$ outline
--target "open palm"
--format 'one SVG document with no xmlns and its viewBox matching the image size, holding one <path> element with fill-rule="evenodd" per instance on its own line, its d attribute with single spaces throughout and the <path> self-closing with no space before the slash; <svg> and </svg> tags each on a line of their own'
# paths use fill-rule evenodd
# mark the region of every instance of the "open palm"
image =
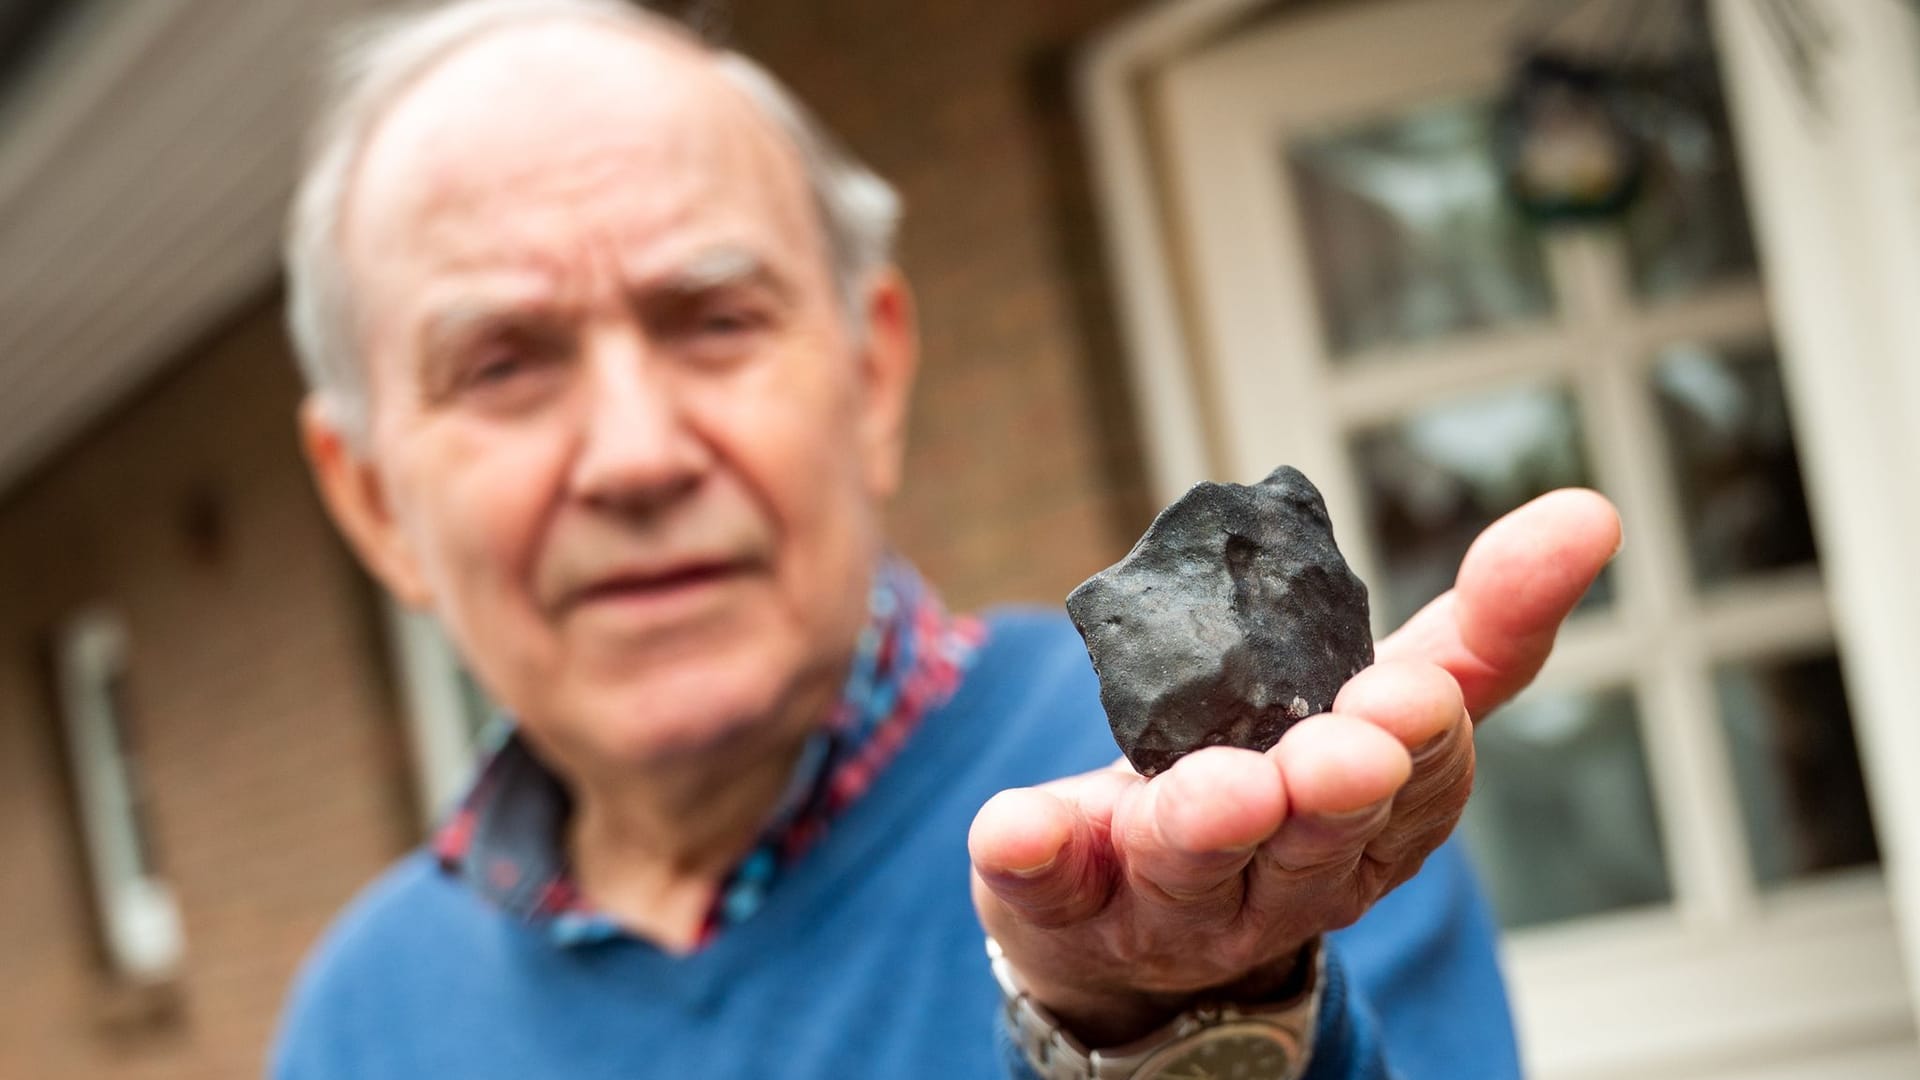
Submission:
<svg viewBox="0 0 1920 1080">
<path fill-rule="evenodd" d="M 1376 663 L 1349 681 L 1329 713 L 1303 720 L 1266 753 L 1225 747 L 1203 748 L 1149 781 L 1124 764 L 995 797 L 978 812 L 970 837 L 976 908 L 1035 998 L 1091 1045 L 1112 1045 L 1148 1032 L 1202 991 L 1255 994 L 1286 981 L 1304 948 L 1321 934 L 1351 924 L 1391 889 L 1410 878 L 1452 831 L 1472 789 L 1474 723 L 1523 688 L 1544 664 L 1559 626 L 1621 543 L 1613 506 L 1592 491 L 1566 490 L 1540 497 L 1487 528 L 1464 558 L 1455 586 L 1378 645 Z"/>
</svg>

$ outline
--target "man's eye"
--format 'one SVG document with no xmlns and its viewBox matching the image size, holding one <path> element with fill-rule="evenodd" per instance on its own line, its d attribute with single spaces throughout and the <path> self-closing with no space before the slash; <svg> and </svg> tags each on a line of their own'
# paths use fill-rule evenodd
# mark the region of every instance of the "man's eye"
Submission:
<svg viewBox="0 0 1920 1080">
<path fill-rule="evenodd" d="M 550 375 L 560 370 L 558 362 L 565 355 L 555 347 L 536 341 L 494 341 L 477 345 L 458 370 L 457 379 L 448 390 L 451 395 L 470 398 L 474 403 L 493 407 L 536 400 L 551 383 Z"/>
<path fill-rule="evenodd" d="M 765 321 L 752 311 L 747 309 L 717 309 L 703 313 L 697 325 L 702 334 L 730 335 L 748 332 L 758 328 Z"/>
<path fill-rule="evenodd" d="M 504 382 L 528 370 L 532 364 L 524 354 L 513 352 L 490 353 L 476 362 L 469 370 L 468 381 L 471 385 L 482 386 Z"/>
</svg>

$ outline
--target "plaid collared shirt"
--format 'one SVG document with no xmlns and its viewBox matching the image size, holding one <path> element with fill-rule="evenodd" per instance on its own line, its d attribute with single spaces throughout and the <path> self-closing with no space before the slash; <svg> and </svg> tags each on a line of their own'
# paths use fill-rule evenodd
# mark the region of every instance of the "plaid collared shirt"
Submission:
<svg viewBox="0 0 1920 1080">
<path fill-rule="evenodd" d="M 790 780 L 753 849 L 722 879 L 702 925 L 700 945 L 757 912 L 783 871 L 803 854 L 845 809 L 864 793 L 928 712 L 951 697 L 984 636 L 984 624 L 971 617 L 949 617 L 937 597 L 906 562 L 891 557 L 883 561 L 870 592 L 868 621 L 860 636 L 846 686 L 828 723 L 806 743 Z M 465 797 L 437 833 L 432 846 L 443 869 L 506 911 L 531 922 L 544 923 L 559 944 L 578 945 L 625 936 L 626 930 L 592 907 L 578 889 L 565 853 L 564 830 L 572 800 L 557 778 L 529 752 L 517 733 L 511 731 L 485 762 Z"/>
</svg>

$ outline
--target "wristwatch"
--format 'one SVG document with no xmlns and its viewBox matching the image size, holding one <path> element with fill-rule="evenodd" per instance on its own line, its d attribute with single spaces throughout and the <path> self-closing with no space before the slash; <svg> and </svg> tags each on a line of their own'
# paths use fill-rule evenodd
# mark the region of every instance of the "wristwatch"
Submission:
<svg viewBox="0 0 1920 1080">
<path fill-rule="evenodd" d="M 1182 1013 L 1160 1029 L 1132 1043 L 1113 1048 L 1089 1049 L 1030 997 L 996 941 L 989 936 L 985 948 L 1004 998 L 1005 1018 L 1018 1049 L 1042 1080 L 1224 1080 L 1229 1077 L 1250 1080 L 1299 1080 L 1310 1058 L 1323 987 L 1324 955 L 1317 938 L 1302 961 L 1307 971 L 1306 985 L 1284 1001 L 1251 1006 L 1234 1003 L 1206 1003 Z"/>
</svg>

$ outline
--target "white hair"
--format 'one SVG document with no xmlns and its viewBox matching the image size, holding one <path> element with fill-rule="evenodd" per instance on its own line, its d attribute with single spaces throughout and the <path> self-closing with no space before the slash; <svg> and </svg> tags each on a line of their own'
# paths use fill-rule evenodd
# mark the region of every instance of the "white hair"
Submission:
<svg viewBox="0 0 1920 1080">
<path fill-rule="evenodd" d="M 825 238 L 830 269 L 848 324 L 859 333 L 865 291 L 873 275 L 889 263 L 901 206 L 893 187 L 848 154 L 771 73 L 743 55 L 709 46 L 679 22 L 618 0 L 454 0 L 363 20 L 342 31 L 328 67 L 325 90 L 311 128 L 307 152 L 289 212 L 283 254 L 287 283 L 287 318 L 301 372 L 333 420 L 354 441 L 364 438 L 368 417 L 368 384 L 360 349 L 358 317 L 340 243 L 340 224 L 346 197 L 367 139 L 387 111 L 435 65 L 473 41 L 508 26 L 543 21 L 593 22 L 666 36 L 712 53 L 719 74 L 742 91 L 790 141 L 799 155 Z"/>
</svg>

